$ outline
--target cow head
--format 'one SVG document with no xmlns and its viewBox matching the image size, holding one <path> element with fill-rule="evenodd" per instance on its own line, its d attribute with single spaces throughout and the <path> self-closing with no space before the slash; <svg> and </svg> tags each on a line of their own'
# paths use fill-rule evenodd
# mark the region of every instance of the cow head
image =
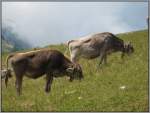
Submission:
<svg viewBox="0 0 150 113">
<path fill-rule="evenodd" d="M 5 69 L 1 70 L 1 77 L 2 79 L 8 77 L 10 78 L 12 75 L 11 74 L 11 70 L 9 69 Z"/>
<path fill-rule="evenodd" d="M 122 54 L 122 58 L 123 58 L 125 53 L 129 55 L 133 53 L 134 51 L 134 49 L 131 43 L 132 42 L 129 42 L 124 44 L 124 48 Z"/>
<path fill-rule="evenodd" d="M 72 64 L 74 65 L 72 65 L 66 69 L 67 73 L 70 77 L 70 81 L 74 81 L 72 80 L 77 79 L 79 80 L 83 79 L 83 75 L 81 66 L 79 64 L 75 63 Z"/>
<path fill-rule="evenodd" d="M 129 55 L 134 52 L 134 49 L 131 43 L 132 42 L 129 42 L 124 45 L 125 47 L 125 52 Z"/>
</svg>

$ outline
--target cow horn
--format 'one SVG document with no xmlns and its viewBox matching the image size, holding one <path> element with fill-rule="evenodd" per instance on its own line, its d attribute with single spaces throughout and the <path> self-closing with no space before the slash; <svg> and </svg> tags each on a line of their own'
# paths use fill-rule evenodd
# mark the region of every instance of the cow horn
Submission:
<svg viewBox="0 0 150 113">
<path fill-rule="evenodd" d="M 132 42 L 128 42 L 130 43 L 128 44 L 132 46 Z"/>
<path fill-rule="evenodd" d="M 130 41 L 126 43 L 128 45 L 126 46 L 131 45 L 131 42 Z"/>
<path fill-rule="evenodd" d="M 128 44 L 129 43 L 124 43 L 124 48 L 126 48 Z"/>
<path fill-rule="evenodd" d="M 74 68 L 69 67 L 69 68 L 66 69 L 67 72 L 72 73 L 74 69 Z"/>
</svg>

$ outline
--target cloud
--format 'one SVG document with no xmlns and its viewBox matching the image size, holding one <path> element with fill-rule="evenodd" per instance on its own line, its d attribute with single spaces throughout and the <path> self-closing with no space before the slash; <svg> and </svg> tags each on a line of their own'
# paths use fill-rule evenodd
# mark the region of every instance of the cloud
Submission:
<svg viewBox="0 0 150 113">
<path fill-rule="evenodd" d="M 144 27 L 140 25 L 146 25 L 142 21 L 138 27 L 137 24 L 140 21 L 145 18 L 146 12 L 143 14 L 147 7 L 142 2 L 137 4 L 120 2 L 112 2 L 114 3 L 108 2 L 3 2 L 2 5 L 2 19 L 3 23 L 12 25 L 14 28 L 21 36 L 26 37 L 26 40 L 30 41 L 30 43 L 34 46 L 44 46 L 50 44 L 56 44 L 65 42 L 71 39 L 78 38 L 92 33 L 108 31 L 109 32 L 116 33 L 120 33 L 134 30 L 135 29 L 139 29 Z M 130 21 L 131 18 L 137 18 L 141 17 L 142 14 L 142 18 L 138 20 L 139 21 L 134 20 L 135 26 L 132 27 L 132 23 Z M 131 14 L 130 15 L 130 11 L 131 13 L 134 6 L 134 13 L 138 11 L 136 10 L 142 8 L 141 13 Z M 127 9 L 129 8 L 130 10 Z"/>
</svg>

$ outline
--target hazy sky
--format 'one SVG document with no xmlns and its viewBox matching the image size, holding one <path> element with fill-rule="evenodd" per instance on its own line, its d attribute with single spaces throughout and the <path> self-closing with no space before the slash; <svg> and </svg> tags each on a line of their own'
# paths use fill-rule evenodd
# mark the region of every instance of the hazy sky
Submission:
<svg viewBox="0 0 150 113">
<path fill-rule="evenodd" d="M 74 39 L 93 33 L 101 32 L 105 32 L 119 33 L 126 32 L 143 29 L 147 28 L 146 18 L 148 15 L 148 2 L 2 2 L 2 20 L 3 26 L 6 25 L 12 26 L 17 33 L 21 36 L 20 38 L 24 37 L 34 46 L 45 46 L 50 44 L 54 44 L 63 43 L 69 40 Z"/>
</svg>

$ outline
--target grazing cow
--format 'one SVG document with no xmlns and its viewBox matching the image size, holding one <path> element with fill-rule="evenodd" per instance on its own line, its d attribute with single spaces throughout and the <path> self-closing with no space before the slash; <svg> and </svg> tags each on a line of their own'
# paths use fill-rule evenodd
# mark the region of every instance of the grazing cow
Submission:
<svg viewBox="0 0 150 113">
<path fill-rule="evenodd" d="M 132 45 L 130 44 L 132 43 L 126 44 L 125 44 L 123 40 L 120 39 L 116 36 L 111 33 L 107 32 L 103 32 L 105 33 L 99 33 L 91 35 L 81 38 L 77 40 L 72 40 L 68 42 L 69 49 L 70 53 L 71 59 L 72 62 L 76 62 L 80 56 L 81 57 L 88 59 L 92 59 L 98 57 L 100 57 L 100 61 L 99 65 L 102 64 L 103 60 L 104 60 L 105 64 L 107 59 L 107 54 L 109 54 L 113 52 L 121 51 L 122 53 L 122 59 L 124 55 L 124 53 L 128 53 L 129 54 L 133 52 L 134 50 Z"/>
<path fill-rule="evenodd" d="M 73 79 L 77 79 L 81 80 L 83 78 L 82 71 L 82 70 L 79 64 L 72 63 L 69 59 L 68 59 L 60 52 L 56 50 L 44 49 L 42 50 L 33 51 L 22 53 L 17 53 L 11 54 L 7 57 L 6 62 L 7 66 L 7 70 L 8 68 L 9 61 L 12 67 L 16 77 L 16 84 L 17 94 L 20 95 L 21 93 L 22 84 L 22 80 L 24 75 L 30 78 L 36 79 L 37 78 L 45 74 L 46 74 L 46 85 L 45 90 L 46 92 L 50 92 L 52 82 L 54 77 L 61 77 L 65 75 L 70 77 L 70 81 L 73 81 Z M 9 76 L 7 75 L 5 79 L 5 82 L 7 88 L 7 84 Z"/>
</svg>

